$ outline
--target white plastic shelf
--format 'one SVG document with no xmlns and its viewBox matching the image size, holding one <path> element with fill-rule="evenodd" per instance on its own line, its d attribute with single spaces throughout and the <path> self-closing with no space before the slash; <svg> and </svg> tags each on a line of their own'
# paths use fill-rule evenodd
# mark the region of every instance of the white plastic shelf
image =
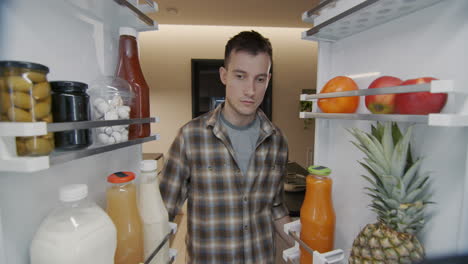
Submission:
<svg viewBox="0 0 468 264">
<path fill-rule="evenodd" d="M 340 119 L 349 120 L 362 120 L 383 121 L 406 122 L 427 124 L 431 126 L 460 127 L 464 127 L 468 126 L 468 109 L 462 107 L 460 111 L 456 113 L 450 114 L 442 113 L 444 114 L 414 115 L 382 114 L 374 114 L 354 113 L 350 114 L 334 113 L 319 113 L 315 103 L 314 103 L 312 112 L 300 112 L 299 117 L 302 118 Z M 303 94 L 299 97 L 301 101 L 310 101 L 315 102 L 319 99 L 326 98 L 330 98 L 373 95 L 392 94 L 415 92 L 450 93 L 460 95 L 465 97 L 465 105 L 468 105 L 467 90 L 463 90 L 461 85 L 456 86 L 453 80 L 435 80 L 430 83 L 426 83 L 406 86 L 398 86 L 382 88 L 354 90 L 355 91 L 314 94 Z"/>
<path fill-rule="evenodd" d="M 37 122 L 0 122 L 0 171 L 19 172 L 33 172 L 47 169 L 54 165 L 94 155 L 119 149 L 160 139 L 160 134 L 155 134 L 148 137 L 135 139 L 109 145 L 97 146 L 91 146 L 85 149 L 73 151 L 53 151 L 49 156 L 27 157 L 20 157 L 16 155 L 16 142 L 15 137 L 32 136 L 36 136 L 45 135 L 50 132 L 54 132 L 78 129 L 83 129 L 96 127 L 146 123 L 155 123 L 159 122 L 159 118 L 155 117 L 149 118 L 120 120 L 88 121 L 76 122 L 53 123 Z"/>
<path fill-rule="evenodd" d="M 301 230 L 301 225 L 300 220 L 293 221 L 295 222 L 288 223 L 284 225 L 284 232 L 290 236 L 296 241 L 294 247 L 287 249 L 283 251 L 283 258 L 286 262 L 299 263 L 300 253 L 300 246 L 309 252 L 313 257 L 313 264 L 336 264 L 341 263 L 344 258 L 344 251 L 341 249 L 337 249 L 329 252 L 321 253 L 312 249 L 300 239 L 298 235 Z"/>
<path fill-rule="evenodd" d="M 314 8 L 305 12 L 302 16 L 303 21 L 313 23 L 314 27 L 302 33 L 302 38 L 306 40 L 321 40 L 333 42 L 358 33 L 408 14 L 435 4 L 444 0 L 336 0 L 334 1 L 325 1 L 319 4 L 321 8 Z"/>
</svg>

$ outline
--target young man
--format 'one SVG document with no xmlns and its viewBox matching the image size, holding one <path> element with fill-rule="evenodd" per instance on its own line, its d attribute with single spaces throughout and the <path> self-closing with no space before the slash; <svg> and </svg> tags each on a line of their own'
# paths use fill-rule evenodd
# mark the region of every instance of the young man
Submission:
<svg viewBox="0 0 468 264">
<path fill-rule="evenodd" d="M 188 199 L 188 235 L 186 239 L 189 263 L 210 263 L 223 264 L 232 263 L 273 264 L 275 256 L 274 241 L 275 229 L 284 239 L 288 239 L 282 230 L 283 224 L 289 222 L 288 211 L 283 203 L 283 180 L 287 173 L 288 148 L 286 139 L 278 128 L 271 123 L 259 107 L 262 101 L 271 76 L 272 51 L 270 41 L 254 31 L 240 33 L 229 40 L 226 46 L 224 67 L 220 68 L 220 79 L 226 87 L 226 97 L 225 102 L 212 111 L 191 121 L 182 127 L 170 148 L 165 166 L 162 172 L 160 189 L 171 219 L 175 216 L 181 205 Z"/>
</svg>

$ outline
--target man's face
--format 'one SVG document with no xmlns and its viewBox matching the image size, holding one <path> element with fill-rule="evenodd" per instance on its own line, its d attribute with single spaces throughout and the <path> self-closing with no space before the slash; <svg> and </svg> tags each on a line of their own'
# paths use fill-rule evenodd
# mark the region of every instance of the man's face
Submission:
<svg viewBox="0 0 468 264">
<path fill-rule="evenodd" d="M 256 55 L 243 51 L 231 51 L 227 68 L 220 67 L 220 77 L 222 82 L 226 87 L 225 111 L 227 111 L 238 120 L 248 120 L 253 118 L 257 109 L 262 102 L 270 79 L 270 75 L 269 71 L 271 66 L 270 58 L 268 54 L 263 52 Z"/>
</svg>

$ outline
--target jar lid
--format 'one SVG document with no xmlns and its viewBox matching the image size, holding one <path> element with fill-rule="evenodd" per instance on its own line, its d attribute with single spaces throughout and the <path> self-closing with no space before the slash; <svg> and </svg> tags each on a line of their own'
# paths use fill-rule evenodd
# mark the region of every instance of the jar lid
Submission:
<svg viewBox="0 0 468 264">
<path fill-rule="evenodd" d="M 0 68 L 27 68 L 27 69 L 43 71 L 47 73 L 49 72 L 49 68 L 41 64 L 29 62 L 19 61 L 0 61 Z"/>
<path fill-rule="evenodd" d="M 327 167 L 326 167 L 318 165 L 313 165 L 308 167 L 308 171 L 310 174 L 322 176 L 326 176 L 330 175 L 331 171 L 332 170 Z"/>
<path fill-rule="evenodd" d="M 85 184 L 70 184 L 72 185 L 67 185 L 60 188 L 59 195 L 60 200 L 63 202 L 72 202 L 81 200 L 87 197 L 88 193 L 88 186 Z"/>
<path fill-rule="evenodd" d="M 50 83 L 52 91 L 57 92 L 85 92 L 88 87 L 88 85 L 84 83 L 80 82 L 70 81 L 51 81 Z"/>
<path fill-rule="evenodd" d="M 117 172 L 112 174 L 107 177 L 107 181 L 111 183 L 124 183 L 129 182 L 135 179 L 135 174 L 132 172 Z"/>
<path fill-rule="evenodd" d="M 143 171 L 155 171 L 157 168 L 157 164 L 156 160 L 142 160 L 140 163 L 140 170 Z"/>
</svg>

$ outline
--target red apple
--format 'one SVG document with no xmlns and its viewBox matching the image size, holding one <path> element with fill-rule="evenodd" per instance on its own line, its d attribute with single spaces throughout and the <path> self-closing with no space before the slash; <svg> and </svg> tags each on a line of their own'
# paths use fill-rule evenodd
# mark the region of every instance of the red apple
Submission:
<svg viewBox="0 0 468 264">
<path fill-rule="evenodd" d="M 381 95 L 371 95 L 365 96 L 365 102 L 366 106 L 369 110 L 371 112 L 375 114 L 390 114 L 394 112 L 395 103 L 395 99 L 396 95 L 394 94 L 385 94 Z M 369 85 L 368 89 L 379 88 L 397 86 L 401 85 L 402 80 L 398 78 L 390 76 L 383 76 L 376 79 Z"/>
<path fill-rule="evenodd" d="M 430 113 L 439 113 L 445 105 L 447 98 L 447 94 L 443 93 L 417 92 L 413 93 L 409 93 L 397 94 L 395 102 L 395 107 L 396 113 L 403 114 L 426 115 Z M 411 85 L 425 83 L 429 83 L 433 80 L 438 80 L 431 77 L 424 77 L 420 78 L 407 80 L 400 85 Z"/>
</svg>

